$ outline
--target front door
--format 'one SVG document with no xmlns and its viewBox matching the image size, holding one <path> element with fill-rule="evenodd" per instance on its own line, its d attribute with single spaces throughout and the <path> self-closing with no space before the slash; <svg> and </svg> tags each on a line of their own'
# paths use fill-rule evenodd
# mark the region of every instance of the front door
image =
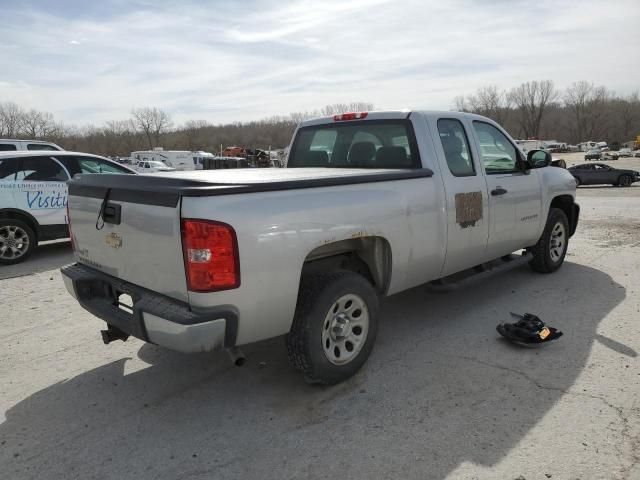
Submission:
<svg viewBox="0 0 640 480">
<path fill-rule="evenodd" d="M 487 259 L 497 258 L 536 243 L 542 221 L 546 221 L 541 212 L 542 206 L 540 187 L 539 171 L 522 169 L 524 160 L 517 148 L 502 131 L 490 123 L 473 120 L 473 129 L 476 140 L 476 147 L 486 176 L 489 195 L 489 206 L 491 218 L 487 251 Z"/>
<path fill-rule="evenodd" d="M 477 161 L 472 152 L 467 128 L 460 119 L 443 116 L 431 125 L 432 131 L 437 132 L 436 151 L 445 186 L 447 210 L 447 250 L 442 277 L 478 265 L 484 257 L 489 233 L 488 199 L 486 185 Z"/>
</svg>

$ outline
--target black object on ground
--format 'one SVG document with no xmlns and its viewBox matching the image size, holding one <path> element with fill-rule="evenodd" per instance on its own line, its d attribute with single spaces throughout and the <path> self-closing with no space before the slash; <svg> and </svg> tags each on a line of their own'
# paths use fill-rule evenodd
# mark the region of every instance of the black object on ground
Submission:
<svg viewBox="0 0 640 480">
<path fill-rule="evenodd" d="M 562 336 L 564 334 L 555 328 L 546 326 L 544 322 L 534 315 L 529 313 L 521 315 L 510 312 L 511 316 L 518 320 L 514 323 L 502 323 L 497 326 L 496 329 L 500 335 L 515 343 L 523 345 L 535 345 L 549 342 Z"/>
</svg>

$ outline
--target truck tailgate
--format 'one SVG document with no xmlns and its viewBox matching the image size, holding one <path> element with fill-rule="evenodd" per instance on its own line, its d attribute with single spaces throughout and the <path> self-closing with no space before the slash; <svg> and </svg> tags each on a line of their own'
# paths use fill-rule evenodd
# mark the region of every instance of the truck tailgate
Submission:
<svg viewBox="0 0 640 480">
<path fill-rule="evenodd" d="M 118 188 L 117 178 L 113 178 L 113 188 L 84 187 L 70 184 L 68 204 L 72 235 L 78 262 L 110 275 L 161 294 L 186 302 L 188 298 L 184 267 L 180 226 L 180 199 L 178 195 L 157 195 L 151 192 L 135 191 Z M 107 199 L 104 218 L 98 218 L 107 194 Z"/>
</svg>

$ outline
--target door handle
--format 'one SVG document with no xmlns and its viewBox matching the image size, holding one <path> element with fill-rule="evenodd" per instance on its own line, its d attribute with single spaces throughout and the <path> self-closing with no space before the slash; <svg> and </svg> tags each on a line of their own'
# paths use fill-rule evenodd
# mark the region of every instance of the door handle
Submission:
<svg viewBox="0 0 640 480">
<path fill-rule="evenodd" d="M 499 196 L 503 195 L 507 193 L 507 190 L 499 186 L 500 187 L 496 187 L 493 191 L 492 189 L 491 194 L 493 196 Z"/>
</svg>

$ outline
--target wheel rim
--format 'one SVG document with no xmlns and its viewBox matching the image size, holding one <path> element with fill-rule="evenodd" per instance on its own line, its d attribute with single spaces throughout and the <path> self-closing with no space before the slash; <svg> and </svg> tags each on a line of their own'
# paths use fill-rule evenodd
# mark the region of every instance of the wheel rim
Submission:
<svg viewBox="0 0 640 480">
<path fill-rule="evenodd" d="M 557 262 L 561 259 L 563 254 L 566 247 L 566 231 L 564 225 L 561 223 L 556 223 L 552 230 L 551 235 L 550 247 L 549 248 L 550 256 L 553 262 Z"/>
<path fill-rule="evenodd" d="M 630 183 L 630 178 L 627 176 L 623 176 L 621 180 L 621 184 L 624 186 L 628 186 Z"/>
<path fill-rule="evenodd" d="M 27 252 L 30 243 L 28 234 L 23 228 L 13 225 L 6 225 L 1 227 L 0 228 L 0 258 L 8 260 L 12 260 L 22 257 Z"/>
<path fill-rule="evenodd" d="M 357 357 L 365 343 L 369 328 L 369 314 L 367 306 L 362 298 L 354 294 L 348 294 L 341 297 L 333 303 L 326 316 L 322 328 L 322 345 L 325 356 L 332 364 L 339 365 L 347 364 Z"/>
</svg>

